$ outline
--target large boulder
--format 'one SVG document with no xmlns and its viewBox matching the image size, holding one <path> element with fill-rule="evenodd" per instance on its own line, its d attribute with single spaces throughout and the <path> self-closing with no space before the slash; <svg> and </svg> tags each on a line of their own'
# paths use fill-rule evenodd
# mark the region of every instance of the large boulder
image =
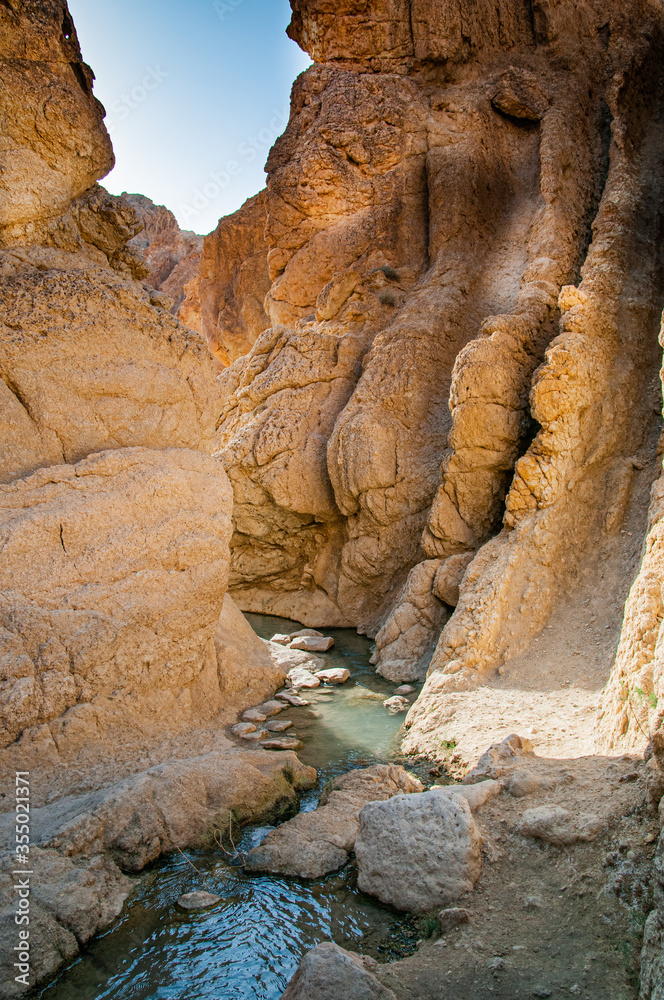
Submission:
<svg viewBox="0 0 664 1000">
<path fill-rule="evenodd" d="M 265 871 L 307 878 L 318 878 L 343 866 L 355 843 L 359 827 L 360 810 L 369 802 L 386 800 L 393 796 L 422 791 L 422 784 L 400 766 L 382 764 L 350 772 L 334 779 L 325 791 L 316 811 L 299 814 L 273 831 L 247 855 L 246 867 L 247 871 Z"/>
<path fill-rule="evenodd" d="M 84 795 L 66 796 L 51 804 L 33 809 L 31 815 L 31 841 L 34 845 L 52 848 L 70 857 L 84 857 L 104 853 L 110 855 L 124 871 L 138 871 L 163 853 L 188 846 L 204 847 L 213 844 L 215 835 L 225 837 L 230 823 L 273 822 L 294 811 L 298 804 L 298 793 L 311 788 L 316 782 L 316 771 L 300 762 L 293 752 L 271 753 L 260 749 L 241 750 L 219 737 L 216 750 L 203 755 L 165 762 Z M 12 830 L 12 814 L 3 814 L 0 818 L 0 833 L 7 838 Z"/>
<path fill-rule="evenodd" d="M 412 796 L 398 796 L 384 802 L 372 802 L 365 806 L 360 815 L 360 826 L 355 846 L 358 869 L 358 885 L 360 889 L 401 910 L 420 912 L 448 904 L 473 888 L 481 872 L 481 835 L 471 813 L 470 805 L 463 796 L 439 789 Z"/>
<path fill-rule="evenodd" d="M 74 465 L 52 466 L 0 488 L 0 586 L 4 681 L 0 711 L 4 747 L 26 728 L 57 719 L 75 705 L 112 697 L 114 703 L 139 699 L 151 704 L 154 711 L 167 713 L 181 688 L 199 689 L 203 716 L 211 717 L 221 706 L 214 639 L 227 580 L 231 495 L 226 475 L 214 459 L 190 450 L 129 448 L 95 454 Z"/>
<path fill-rule="evenodd" d="M 372 962 L 345 950 L 331 942 L 324 942 L 306 954 L 282 996 L 282 1000 L 310 1000 L 315 997 L 319 1000 L 340 1000 L 341 996 L 347 1000 L 395 1000 L 395 995 L 392 990 L 382 985 L 371 970 Z"/>
<path fill-rule="evenodd" d="M 5 446 L 0 463 L 0 481 L 6 482 L 42 466 L 77 461 L 95 450 L 128 447 L 212 449 L 218 393 L 213 360 L 198 336 L 180 325 L 131 272 L 137 266 L 130 255 L 126 263 L 124 246 L 139 226 L 133 209 L 97 187 L 75 202 L 62 226 L 69 239 L 66 249 L 38 246 L 0 251 L 0 431 Z"/>
<path fill-rule="evenodd" d="M 114 159 L 111 143 L 103 123 L 104 108 L 92 95 L 93 74 L 82 58 L 76 32 L 65 0 L 23 0 L 19 3 L 0 3 L 0 227 L 22 226 L 65 211 L 72 199 L 80 195 L 113 167 Z"/>
</svg>

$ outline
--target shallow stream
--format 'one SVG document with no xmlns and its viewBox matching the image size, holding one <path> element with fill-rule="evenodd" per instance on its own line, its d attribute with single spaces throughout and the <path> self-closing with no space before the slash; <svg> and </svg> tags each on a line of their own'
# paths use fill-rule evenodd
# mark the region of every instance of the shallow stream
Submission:
<svg viewBox="0 0 664 1000">
<path fill-rule="evenodd" d="M 220 851 L 186 851 L 198 874 L 181 854 L 168 856 L 144 870 L 118 921 L 91 943 L 80 958 L 39 994 L 40 1000 L 278 1000 L 305 951 L 328 939 L 383 961 L 412 952 L 420 931 L 413 919 L 384 907 L 356 889 L 353 866 L 313 882 L 270 876 L 245 875 L 241 867 L 233 867 Z M 347 666 L 352 677 L 344 686 L 301 692 L 311 703 L 307 708 L 287 708 L 279 717 L 293 720 L 293 729 L 304 744 L 298 756 L 319 771 L 318 788 L 303 799 L 302 808 L 313 809 L 327 780 L 350 769 L 397 758 L 403 715 L 391 716 L 381 704 L 395 687 L 375 674 L 369 662 L 370 642 L 351 630 L 330 629 L 336 646 L 323 656 L 327 666 Z M 196 889 L 206 889 L 220 895 L 223 901 L 210 911 L 186 913 L 175 905 L 180 894 Z M 276 632 L 295 631 L 299 625 L 272 616 L 246 615 L 256 632 L 266 639 Z M 269 827 L 245 827 L 238 849 L 244 852 L 262 840 Z"/>
</svg>

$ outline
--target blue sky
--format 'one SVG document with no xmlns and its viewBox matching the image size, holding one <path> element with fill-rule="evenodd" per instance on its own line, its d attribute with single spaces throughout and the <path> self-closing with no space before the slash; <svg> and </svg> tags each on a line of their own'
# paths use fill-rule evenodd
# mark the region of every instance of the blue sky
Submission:
<svg viewBox="0 0 664 1000">
<path fill-rule="evenodd" d="M 290 18 L 289 0 L 115 0 L 110 5 L 102 0 L 68 0 L 85 59 L 96 74 L 95 93 L 107 110 L 106 122 L 116 153 L 116 167 L 101 183 L 113 193 L 138 192 L 173 210 L 181 226 L 203 234 L 212 230 L 221 216 L 231 213 L 265 185 L 264 165 L 270 145 L 286 125 L 291 82 L 311 61 L 284 33 Z"/>
</svg>

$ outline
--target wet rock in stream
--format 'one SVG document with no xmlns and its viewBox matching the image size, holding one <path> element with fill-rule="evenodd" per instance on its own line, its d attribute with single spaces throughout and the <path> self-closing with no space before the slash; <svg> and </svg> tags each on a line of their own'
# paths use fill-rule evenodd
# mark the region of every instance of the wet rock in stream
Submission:
<svg viewBox="0 0 664 1000">
<path fill-rule="evenodd" d="M 185 910 L 197 910 L 206 909 L 214 906 L 221 901 L 221 896 L 205 891 L 194 891 L 180 895 L 177 901 L 179 907 Z"/>
</svg>

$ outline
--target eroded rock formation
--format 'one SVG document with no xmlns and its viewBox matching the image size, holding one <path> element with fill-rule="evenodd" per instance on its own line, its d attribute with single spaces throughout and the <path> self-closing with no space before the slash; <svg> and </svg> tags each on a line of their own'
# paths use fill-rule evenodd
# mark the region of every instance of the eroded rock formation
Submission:
<svg viewBox="0 0 664 1000">
<path fill-rule="evenodd" d="M 135 209 L 143 225 L 141 232 L 131 240 L 131 245 L 139 249 L 146 263 L 150 268 L 147 280 L 154 289 L 163 293 L 171 302 L 164 301 L 170 312 L 189 328 L 201 334 L 201 323 L 199 291 L 201 258 L 203 247 L 203 237 L 192 232 L 181 230 L 173 213 L 163 206 L 157 206 L 146 196 L 125 193 L 124 197 Z"/>
<path fill-rule="evenodd" d="M 417 746 L 417 724 L 444 689 L 474 683 L 526 648 L 585 559 L 592 559 L 600 540 L 619 534 L 635 475 L 651 476 L 658 420 L 656 324 L 662 301 L 658 256 L 661 195 L 659 106 L 660 4 L 644 4 L 636 23 L 617 6 L 594 4 L 499 4 L 492 8 L 419 3 L 335 8 L 305 0 L 295 3 L 290 33 L 316 61 L 294 86 L 290 123 L 269 157 L 266 230 L 271 286 L 265 302 L 272 326 L 223 376 L 224 405 L 217 446 L 235 491 L 231 589 L 242 607 L 289 615 L 311 625 L 351 624 L 378 637 L 377 668 L 396 680 L 424 676 L 431 656 L 435 672 L 414 712 L 411 746 Z"/>
<path fill-rule="evenodd" d="M 215 362 L 199 334 L 179 323 L 163 290 L 181 292 L 201 238 L 179 233 L 171 214 L 138 202 L 147 223 L 149 267 L 142 256 L 141 221 L 131 199 L 112 197 L 96 183 L 113 165 L 111 146 L 65 0 L 7 0 L 0 7 L 0 643 L 0 779 L 6 789 L 17 771 L 30 772 L 31 843 L 42 884 L 35 892 L 31 931 L 36 953 L 31 983 L 40 983 L 117 915 L 131 886 L 118 866 L 136 871 L 163 852 L 188 843 L 207 843 L 213 829 L 236 819 L 273 818 L 293 810 L 299 789 L 311 786 L 316 774 L 290 755 L 245 754 L 220 731 L 239 711 L 273 693 L 287 675 L 227 596 L 232 495 L 226 472 L 211 454 L 220 398 Z M 13 979 L 14 920 L 4 919 L 0 947 L 4 995 L 19 995 L 24 988 Z M 14 856 L 2 847 L 0 889 L 3 918 L 15 911 Z M 3 844 L 14 844 L 14 799 L 6 794 L 2 804 Z M 52 825 L 39 826 L 39 808 Z"/>
<path fill-rule="evenodd" d="M 221 219 L 215 231 L 205 238 L 200 269 L 200 293 L 202 332 L 211 351 L 224 367 L 248 353 L 259 336 L 270 324 L 264 306 L 264 299 L 270 288 L 267 257 L 268 249 L 265 237 L 266 213 L 266 191 L 248 200 L 235 214 Z"/>
</svg>

